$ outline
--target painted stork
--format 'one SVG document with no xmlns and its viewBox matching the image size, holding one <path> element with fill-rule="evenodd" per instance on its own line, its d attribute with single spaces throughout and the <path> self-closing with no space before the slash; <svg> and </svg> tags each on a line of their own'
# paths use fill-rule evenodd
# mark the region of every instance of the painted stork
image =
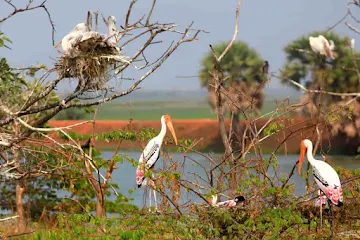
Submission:
<svg viewBox="0 0 360 240">
<path fill-rule="evenodd" d="M 225 208 L 229 207 L 242 206 L 244 205 L 245 200 L 244 196 L 238 196 L 233 199 L 217 203 L 217 195 L 213 195 L 211 198 L 210 204 L 214 207 L 221 207 Z"/>
<path fill-rule="evenodd" d="M 327 57 L 331 59 L 335 59 L 335 55 L 337 55 L 332 51 L 334 51 L 335 45 L 333 41 L 332 40 L 328 41 L 323 35 L 319 35 L 318 37 L 314 37 L 310 36 L 309 39 L 309 43 L 312 50 L 316 53 L 318 53 Z"/>
<path fill-rule="evenodd" d="M 167 128 L 169 129 L 175 141 L 176 146 L 178 144 L 176 135 L 173 126 L 171 117 L 168 115 L 163 115 L 161 118 L 161 130 L 159 134 L 155 137 L 149 141 L 141 155 L 139 159 L 139 164 L 136 171 L 136 181 L 138 188 L 142 187 L 147 185 L 147 180 L 145 177 L 145 172 L 149 170 L 153 170 L 155 164 L 160 156 L 160 151 L 164 138 L 166 134 Z M 156 195 L 155 189 L 153 190 L 155 206 L 157 210 Z M 149 193 L 150 207 L 151 205 L 151 190 Z M 154 187 L 154 183 L 151 181 L 152 186 Z"/>
<path fill-rule="evenodd" d="M 306 139 L 301 142 L 300 149 L 300 155 L 298 173 L 301 174 L 302 165 L 306 153 L 308 161 L 312 167 L 315 181 L 323 194 L 327 197 L 329 204 L 330 210 L 333 216 L 332 206 L 331 208 L 332 204 L 339 207 L 343 205 L 343 200 L 342 189 L 339 177 L 335 170 L 327 163 L 323 161 L 314 159 L 312 152 L 313 150 L 313 145 L 311 141 Z"/>
</svg>

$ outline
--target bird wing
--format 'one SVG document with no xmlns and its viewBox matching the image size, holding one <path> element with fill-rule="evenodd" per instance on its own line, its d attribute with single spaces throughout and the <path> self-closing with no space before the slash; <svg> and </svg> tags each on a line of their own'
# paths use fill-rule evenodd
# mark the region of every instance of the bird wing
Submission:
<svg viewBox="0 0 360 240">
<path fill-rule="evenodd" d="M 316 53 L 320 53 L 322 50 L 322 44 L 319 38 L 315 37 L 309 37 L 309 43 L 312 50 L 313 51 Z"/>
<path fill-rule="evenodd" d="M 335 59 L 334 53 L 332 51 L 334 50 L 335 46 L 334 42 L 331 39 L 329 44 L 329 42 L 323 35 L 319 35 L 318 38 L 321 41 L 322 45 L 321 54 L 326 56 L 332 59 Z"/>
<path fill-rule="evenodd" d="M 156 162 L 159 158 L 160 154 L 160 149 L 161 145 L 158 139 L 156 137 L 149 141 L 149 142 L 143 151 L 139 159 L 139 164 L 136 171 L 136 181 L 139 188 L 143 183 L 145 179 L 145 171 L 146 171 L 153 167 Z"/>
<path fill-rule="evenodd" d="M 75 45 L 74 45 L 77 41 L 81 40 L 81 33 L 76 31 L 75 31 L 68 34 L 63 38 L 61 42 L 61 46 L 63 50 L 65 55 L 70 55 L 70 54 L 73 50 Z"/>
<path fill-rule="evenodd" d="M 315 161 L 317 162 L 313 165 L 314 175 L 315 180 L 319 187 L 325 194 L 328 199 L 330 199 L 333 204 L 337 205 L 340 204 L 338 203 L 343 201 L 342 190 L 342 189 L 339 177 L 335 170 L 327 163 L 323 161 Z"/>
<path fill-rule="evenodd" d="M 151 139 L 149 142 L 142 153 L 139 160 L 140 163 L 144 162 L 145 163 L 147 167 L 145 168 L 149 169 L 154 166 L 154 165 L 159 158 L 160 154 L 160 145 L 161 147 L 160 141 L 156 138 Z"/>
</svg>

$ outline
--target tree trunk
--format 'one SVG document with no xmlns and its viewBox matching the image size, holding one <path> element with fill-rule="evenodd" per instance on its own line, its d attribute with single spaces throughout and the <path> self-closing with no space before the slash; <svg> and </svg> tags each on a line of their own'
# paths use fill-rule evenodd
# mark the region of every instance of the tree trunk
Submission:
<svg viewBox="0 0 360 240">
<path fill-rule="evenodd" d="M 96 181 L 94 177 L 92 172 L 91 167 L 87 159 L 84 159 L 89 182 L 92 186 L 95 192 L 96 198 L 96 215 L 97 217 L 101 217 L 105 216 L 104 205 L 104 200 L 102 188 L 101 184 Z M 89 147 L 89 157 L 92 158 L 92 153 L 93 143 L 90 138 Z"/>
<path fill-rule="evenodd" d="M 216 110 L 219 127 L 220 135 L 222 139 L 224 145 L 225 151 L 222 161 L 224 162 L 228 162 L 233 163 L 233 149 L 232 149 L 230 140 L 227 133 L 226 128 L 223 108 L 224 108 L 221 94 L 221 90 L 222 86 L 221 87 L 222 78 L 220 81 L 218 73 L 219 65 L 217 61 L 214 65 L 214 71 L 212 72 L 215 86 L 216 86 L 214 90 L 215 91 L 216 99 Z M 221 164 L 220 168 L 221 172 L 220 176 L 218 179 L 218 191 L 222 191 L 224 180 L 224 164 Z M 230 186 L 233 191 L 234 186 L 232 185 Z M 221 199 L 218 200 L 221 201 Z"/>
<path fill-rule="evenodd" d="M 230 143 L 231 141 L 233 151 L 237 151 L 242 149 L 242 143 L 241 141 L 242 137 L 240 129 L 239 114 L 237 113 L 231 113 L 231 124 L 232 122 L 231 130 L 232 132 L 230 136 Z"/>
<path fill-rule="evenodd" d="M 232 148 L 233 151 L 240 151 L 242 148 L 242 143 L 241 138 L 242 140 L 242 135 L 240 129 L 239 117 L 239 113 L 231 113 L 231 122 L 230 137 L 230 141 Z M 233 157 L 230 165 L 231 167 L 231 190 L 233 194 L 235 194 L 237 183 L 237 171 L 238 173 L 237 161 Z"/>
<path fill-rule="evenodd" d="M 23 202 L 23 195 L 25 191 L 25 185 L 24 185 L 19 181 L 17 181 L 16 186 L 16 209 L 18 217 L 17 220 L 17 232 L 24 232 L 25 230 L 26 225 L 25 220 L 25 212 Z M 17 148 L 13 146 L 12 151 L 14 158 L 14 164 L 17 169 L 21 168 L 20 167 L 19 156 L 19 152 Z M 18 123 L 14 123 L 13 126 L 13 131 L 15 134 L 15 136 L 18 136 L 20 131 L 20 127 Z"/>
<path fill-rule="evenodd" d="M 16 187 L 16 205 L 18 218 L 16 219 L 18 220 L 17 225 L 17 232 L 24 232 L 25 230 L 25 213 L 23 203 L 23 195 L 25 191 L 25 187 L 19 182 L 17 182 Z"/>
<path fill-rule="evenodd" d="M 101 192 L 100 194 L 96 194 L 97 201 L 96 202 L 96 215 L 97 217 L 101 217 L 105 216 L 104 211 L 103 196 L 102 198 Z"/>
</svg>

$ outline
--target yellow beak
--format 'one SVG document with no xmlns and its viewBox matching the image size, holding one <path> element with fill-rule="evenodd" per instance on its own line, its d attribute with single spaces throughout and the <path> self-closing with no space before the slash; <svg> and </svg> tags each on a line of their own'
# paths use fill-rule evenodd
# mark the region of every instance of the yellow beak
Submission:
<svg viewBox="0 0 360 240">
<path fill-rule="evenodd" d="M 307 149 L 302 140 L 300 147 L 300 155 L 299 162 L 298 171 L 299 175 L 301 174 L 302 166 L 306 150 Z"/>
<path fill-rule="evenodd" d="M 166 123 L 168 128 L 170 131 L 175 141 L 175 144 L 178 145 L 178 143 L 176 135 L 174 130 L 173 125 L 171 121 L 167 121 Z"/>
</svg>

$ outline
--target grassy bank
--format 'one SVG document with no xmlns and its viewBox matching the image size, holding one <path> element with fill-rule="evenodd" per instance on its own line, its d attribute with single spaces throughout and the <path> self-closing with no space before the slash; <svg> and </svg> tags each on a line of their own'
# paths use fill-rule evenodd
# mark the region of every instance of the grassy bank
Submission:
<svg viewBox="0 0 360 240">
<path fill-rule="evenodd" d="M 216 115 L 211 110 L 209 104 L 205 101 L 197 101 L 193 102 L 189 101 L 131 101 L 127 102 L 112 102 L 101 105 L 98 109 L 97 120 L 127 120 L 131 119 L 138 120 L 158 120 L 160 116 L 166 113 L 172 116 L 173 119 L 216 119 Z M 266 101 L 260 114 L 268 113 L 276 108 L 275 102 L 271 101 Z M 82 118 L 87 119 L 87 116 Z"/>
</svg>

